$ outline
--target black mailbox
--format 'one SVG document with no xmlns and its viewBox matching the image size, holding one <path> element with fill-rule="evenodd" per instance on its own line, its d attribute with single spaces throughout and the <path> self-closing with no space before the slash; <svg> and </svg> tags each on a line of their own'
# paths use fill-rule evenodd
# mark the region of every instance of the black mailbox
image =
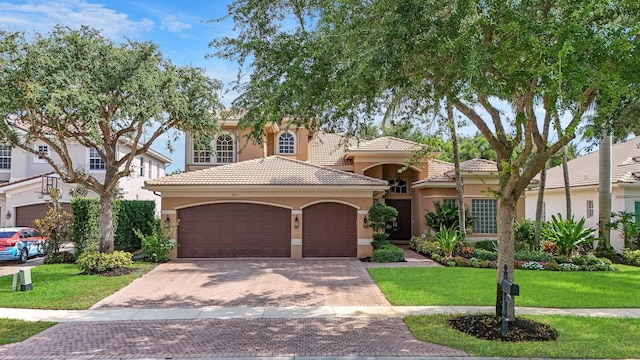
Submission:
<svg viewBox="0 0 640 360">
<path fill-rule="evenodd" d="M 505 294 L 513 296 L 518 296 L 519 294 L 519 286 L 515 283 L 514 282 L 507 279 L 502 280 L 501 288 L 502 290 Z"/>
</svg>

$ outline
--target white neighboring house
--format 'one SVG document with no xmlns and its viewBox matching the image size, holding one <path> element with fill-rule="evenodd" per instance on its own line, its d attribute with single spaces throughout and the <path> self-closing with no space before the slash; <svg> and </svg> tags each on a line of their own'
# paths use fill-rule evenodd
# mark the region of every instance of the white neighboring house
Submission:
<svg viewBox="0 0 640 360">
<path fill-rule="evenodd" d="M 45 204 L 46 193 L 48 188 L 57 187 L 61 189 L 61 203 L 66 210 L 71 212 L 70 204 L 71 198 L 69 191 L 77 186 L 77 184 L 65 184 L 46 161 L 20 148 L 0 145 L 0 227 L 19 226 L 33 226 L 33 220 L 42 217 L 45 213 L 47 208 Z M 171 163 L 171 159 L 153 150 L 150 150 L 142 156 L 137 156 L 133 162 L 133 170 L 131 175 L 120 180 L 119 185 L 124 199 L 131 200 L 152 200 L 156 202 L 156 213 L 160 214 L 161 204 L 161 198 L 150 191 L 143 189 L 144 181 L 165 176 L 165 167 Z M 94 150 L 80 145 L 69 145 L 74 165 L 83 168 L 88 173 L 99 179 L 104 171 L 104 163 Z M 131 147 L 125 142 L 118 144 L 118 152 L 123 155 L 129 153 Z M 50 151 L 43 142 L 35 142 L 32 146 L 42 152 Z M 98 197 L 95 193 L 89 191 L 87 197 Z M 55 162 L 60 160 L 56 155 L 52 154 Z"/>
<path fill-rule="evenodd" d="M 636 219 L 640 219 L 640 136 L 625 142 L 612 145 L 612 195 L 611 212 L 623 211 L 635 213 Z M 599 155 L 596 151 L 589 154 L 579 157 L 568 162 L 571 191 L 572 213 L 575 219 L 585 218 L 586 226 L 598 228 L 598 219 Z M 563 173 L 561 165 L 548 170 L 544 198 L 544 220 L 550 220 L 552 214 L 559 214 L 565 215 L 566 211 Z M 538 188 L 532 188 L 526 192 L 525 209 L 526 218 L 535 219 Z M 625 244 L 619 231 L 611 230 L 611 243 L 616 250 L 620 250 Z"/>
</svg>

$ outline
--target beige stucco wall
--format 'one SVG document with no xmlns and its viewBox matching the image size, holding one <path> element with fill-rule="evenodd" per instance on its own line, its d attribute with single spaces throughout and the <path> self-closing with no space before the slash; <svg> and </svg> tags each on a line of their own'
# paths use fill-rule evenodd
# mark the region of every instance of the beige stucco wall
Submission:
<svg viewBox="0 0 640 360">
<path fill-rule="evenodd" d="M 291 217 L 291 257 L 295 259 L 302 258 L 302 226 L 304 222 L 303 209 L 316 203 L 327 202 L 337 202 L 354 207 L 357 211 L 357 233 L 358 249 L 357 254 L 358 258 L 370 256 L 372 251 L 370 244 L 372 240 L 372 229 L 364 227 L 364 218 L 373 202 L 371 191 L 347 190 L 338 195 L 341 191 L 337 189 L 326 191 L 310 191 L 306 194 L 298 188 L 296 192 L 277 192 L 280 194 L 275 196 L 273 192 L 262 192 L 248 189 L 247 191 L 220 191 L 211 193 L 207 195 L 200 192 L 185 193 L 163 191 L 162 214 L 163 219 L 168 217 L 171 223 L 178 221 L 177 215 L 178 209 L 194 206 L 214 203 L 229 202 L 239 203 L 243 202 L 254 203 L 290 208 L 292 212 Z M 170 253 L 171 258 L 177 258 L 177 248 Z M 294 220 L 297 215 L 300 225 L 297 229 L 294 225 Z M 176 231 L 173 239 L 179 244 Z"/>
</svg>

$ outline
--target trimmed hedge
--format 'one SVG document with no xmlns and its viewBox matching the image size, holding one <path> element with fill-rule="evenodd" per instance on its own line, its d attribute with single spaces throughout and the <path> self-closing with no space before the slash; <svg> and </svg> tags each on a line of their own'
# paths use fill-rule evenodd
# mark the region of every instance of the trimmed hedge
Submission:
<svg viewBox="0 0 640 360">
<path fill-rule="evenodd" d="M 389 244 L 373 251 L 371 258 L 371 262 L 381 263 L 400 262 L 404 261 L 404 251 L 400 248 L 391 244 Z"/>
<path fill-rule="evenodd" d="M 85 274 L 98 274 L 110 270 L 122 267 L 122 266 L 132 264 L 131 253 L 120 251 L 115 251 L 112 253 L 102 253 L 95 251 L 89 251 L 84 253 L 77 259 L 76 263 L 79 269 Z"/>
</svg>

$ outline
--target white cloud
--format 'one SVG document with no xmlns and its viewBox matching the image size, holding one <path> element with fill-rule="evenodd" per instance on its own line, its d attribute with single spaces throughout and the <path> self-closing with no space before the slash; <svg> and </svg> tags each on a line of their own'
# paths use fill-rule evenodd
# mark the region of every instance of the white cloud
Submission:
<svg viewBox="0 0 640 360">
<path fill-rule="evenodd" d="M 127 14 L 118 12 L 107 8 L 102 4 L 90 4 L 83 0 L 46 0 L 44 1 L 31 1 L 24 4 L 16 4 L 5 2 L 0 2 L 3 13 L 0 17 L 0 23 L 3 23 L 6 30 L 19 31 L 26 31 L 47 32 L 55 25 L 62 24 L 71 28 L 78 28 L 82 25 L 88 25 L 101 31 L 103 35 L 116 41 L 122 40 L 123 37 L 135 37 L 141 32 L 153 29 L 155 23 L 151 20 L 146 18 L 138 20 L 129 19 Z"/>
<path fill-rule="evenodd" d="M 191 29 L 191 24 L 186 23 L 178 21 L 173 16 L 169 16 L 162 19 L 160 29 L 164 31 L 168 31 L 174 33 L 179 33 L 185 30 Z"/>
</svg>

